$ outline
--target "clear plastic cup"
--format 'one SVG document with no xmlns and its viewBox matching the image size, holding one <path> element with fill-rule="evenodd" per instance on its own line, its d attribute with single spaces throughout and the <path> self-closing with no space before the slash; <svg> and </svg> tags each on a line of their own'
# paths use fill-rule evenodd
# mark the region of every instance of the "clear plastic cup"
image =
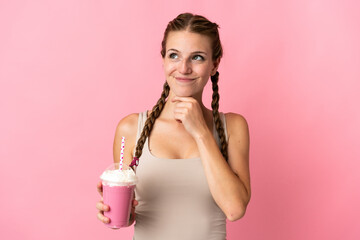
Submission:
<svg viewBox="0 0 360 240">
<path fill-rule="evenodd" d="M 108 205 L 111 210 L 104 212 L 104 216 L 110 219 L 109 223 L 105 223 L 108 227 L 113 228 L 118 228 L 127 227 L 129 223 L 129 218 L 130 216 L 135 187 L 138 180 L 137 177 L 131 167 L 123 165 L 121 171 L 120 168 L 119 163 L 113 163 L 107 168 L 100 177 L 102 181 L 103 189 L 103 200 L 104 204 Z"/>
</svg>

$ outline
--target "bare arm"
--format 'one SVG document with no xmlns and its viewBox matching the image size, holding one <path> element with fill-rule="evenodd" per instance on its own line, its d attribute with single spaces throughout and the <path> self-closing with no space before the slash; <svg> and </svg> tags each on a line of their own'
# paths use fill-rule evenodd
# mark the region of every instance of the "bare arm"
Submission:
<svg viewBox="0 0 360 240">
<path fill-rule="evenodd" d="M 211 192 L 215 201 L 225 214 L 230 221 L 235 221 L 240 218 L 245 214 L 246 208 L 251 196 L 250 184 L 249 161 L 249 134 L 247 122 L 243 117 L 237 114 L 230 113 L 226 115 L 227 129 L 229 137 L 228 146 L 228 164 L 224 159 L 209 129 L 195 138 L 200 154 L 209 186 Z"/>
<path fill-rule="evenodd" d="M 138 114 L 131 114 L 121 120 L 117 126 L 114 139 L 113 150 L 114 162 L 116 163 L 120 161 L 121 140 L 124 135 L 125 138 L 125 143 L 123 165 L 129 165 L 132 160 L 132 154 L 135 144 L 137 129 Z M 96 203 L 96 207 L 99 211 L 97 215 L 97 218 L 104 223 L 107 223 L 112 220 L 105 217 L 103 214 L 104 211 L 109 211 L 109 206 L 103 204 L 102 198 L 100 201 Z M 134 199 L 132 205 L 131 214 L 129 222 L 129 226 L 132 225 L 135 219 L 135 208 L 138 204 L 134 195 Z M 97 184 L 97 190 L 102 197 L 102 186 L 101 181 Z"/>
</svg>

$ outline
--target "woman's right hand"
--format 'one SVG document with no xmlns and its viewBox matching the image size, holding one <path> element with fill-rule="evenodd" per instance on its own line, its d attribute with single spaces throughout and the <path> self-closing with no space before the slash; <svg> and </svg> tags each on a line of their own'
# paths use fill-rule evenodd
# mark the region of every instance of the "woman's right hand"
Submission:
<svg viewBox="0 0 360 240">
<path fill-rule="evenodd" d="M 101 222 L 105 223 L 109 223 L 110 221 L 110 219 L 104 216 L 104 211 L 109 211 L 109 206 L 105 205 L 103 202 L 103 197 L 102 182 L 100 181 L 97 185 L 97 189 L 99 193 L 101 196 L 101 200 L 96 203 L 96 207 L 99 211 L 97 215 L 97 217 Z"/>
<path fill-rule="evenodd" d="M 102 182 L 100 181 L 97 186 L 97 189 L 100 195 L 101 195 L 101 199 L 100 201 L 96 203 L 96 207 L 99 211 L 97 215 L 97 217 L 101 222 L 105 223 L 109 223 L 111 220 L 108 218 L 104 216 L 104 211 L 109 211 L 110 209 L 110 207 L 104 204 L 103 201 L 103 197 Z M 128 226 L 130 226 L 134 223 L 136 214 L 135 213 L 135 206 L 137 206 L 139 201 L 135 200 L 135 192 L 133 198 L 131 212 Z"/>
</svg>

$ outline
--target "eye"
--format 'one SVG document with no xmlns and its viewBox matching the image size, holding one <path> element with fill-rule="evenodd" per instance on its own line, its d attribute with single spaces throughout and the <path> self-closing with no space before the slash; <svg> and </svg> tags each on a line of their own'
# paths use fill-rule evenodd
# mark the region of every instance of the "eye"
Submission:
<svg viewBox="0 0 360 240">
<path fill-rule="evenodd" d="M 204 57 L 200 55 L 196 55 L 192 58 L 195 60 L 199 61 L 203 61 L 204 59 Z"/>
<path fill-rule="evenodd" d="M 177 59 L 178 57 L 179 56 L 175 53 L 171 53 L 169 56 L 169 58 L 173 59 Z"/>
</svg>

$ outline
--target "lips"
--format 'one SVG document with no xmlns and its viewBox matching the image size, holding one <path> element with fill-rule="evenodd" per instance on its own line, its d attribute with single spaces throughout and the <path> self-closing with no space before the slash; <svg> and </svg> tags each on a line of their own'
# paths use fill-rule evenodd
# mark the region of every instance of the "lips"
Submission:
<svg viewBox="0 0 360 240">
<path fill-rule="evenodd" d="M 187 78 L 179 77 L 175 77 L 176 80 L 184 82 L 187 82 L 195 80 L 195 78 Z"/>
</svg>

